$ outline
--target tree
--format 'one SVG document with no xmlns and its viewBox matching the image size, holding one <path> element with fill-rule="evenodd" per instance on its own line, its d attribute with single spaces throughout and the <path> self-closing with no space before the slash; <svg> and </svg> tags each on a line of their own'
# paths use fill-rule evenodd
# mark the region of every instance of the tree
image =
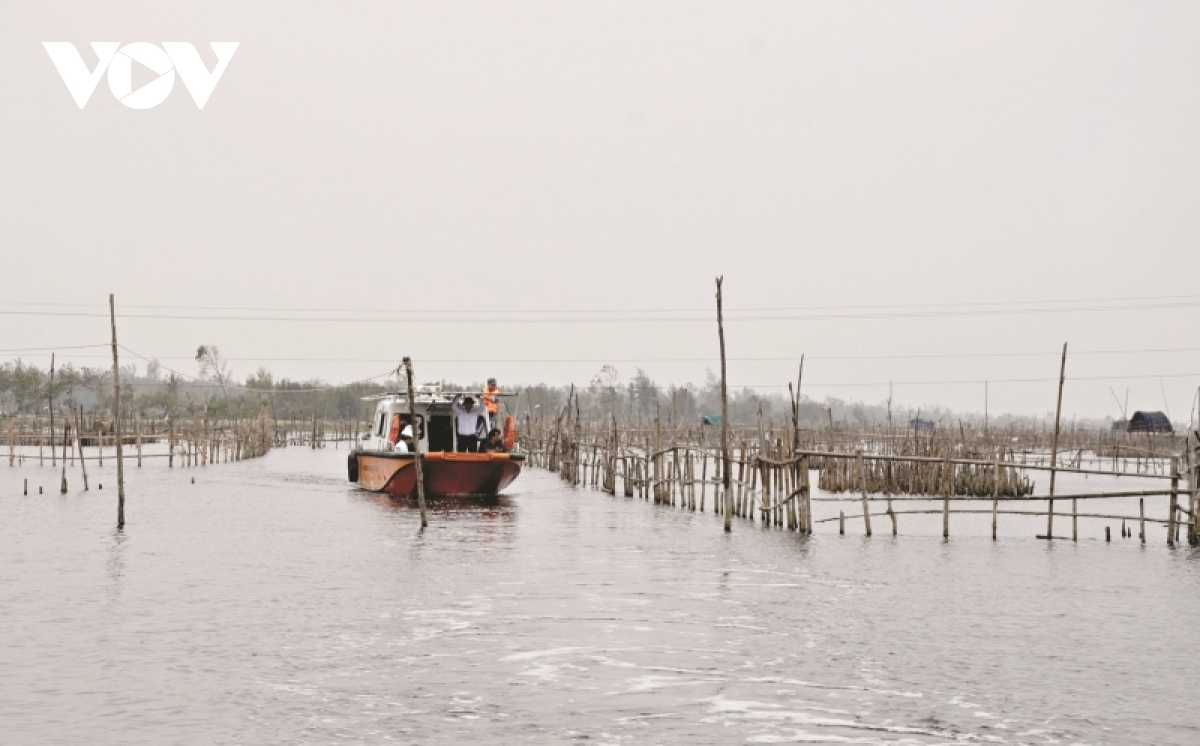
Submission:
<svg viewBox="0 0 1200 746">
<path fill-rule="evenodd" d="M 106 402 L 110 398 L 112 389 L 111 380 L 112 371 L 101 368 L 89 368 L 85 367 L 80 370 L 80 381 L 82 386 L 95 396 L 96 402 L 95 407 L 99 411 L 107 408 Z"/>
<path fill-rule="evenodd" d="M 247 388 L 253 389 L 268 390 L 272 389 L 274 385 L 273 375 L 264 367 L 260 367 L 254 374 L 247 376 L 246 383 Z"/>
<path fill-rule="evenodd" d="M 226 392 L 224 387 L 232 381 L 232 374 L 226 361 L 221 355 L 218 347 L 214 345 L 202 345 L 198 348 L 195 358 L 198 364 L 200 378 L 210 380 L 221 386 L 223 396 Z"/>
<path fill-rule="evenodd" d="M 45 388 L 43 382 L 47 376 L 34 366 L 27 366 L 18 358 L 11 374 L 11 392 L 17 406 L 17 411 L 27 411 L 27 407 L 40 405 Z"/>
<path fill-rule="evenodd" d="M 644 417 L 648 417 L 653 412 L 658 401 L 659 387 L 648 375 L 643 369 L 639 368 L 629 384 L 629 392 L 633 404 Z"/>
<path fill-rule="evenodd" d="M 613 365 L 605 365 L 593 378 L 589 387 L 589 392 L 594 399 L 593 405 L 599 409 L 594 414 L 614 413 L 619 409 L 619 397 L 618 388 L 620 384 L 620 378 L 619 373 Z"/>
</svg>

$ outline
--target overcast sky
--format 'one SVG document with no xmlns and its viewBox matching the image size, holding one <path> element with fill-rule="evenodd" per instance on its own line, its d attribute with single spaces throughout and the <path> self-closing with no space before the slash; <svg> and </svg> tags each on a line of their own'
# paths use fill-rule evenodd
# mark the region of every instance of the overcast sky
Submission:
<svg viewBox="0 0 1200 746">
<path fill-rule="evenodd" d="M 35 347 L 61 347 L 60 358 L 101 366 L 105 350 L 65 348 L 107 341 L 107 293 L 129 317 L 118 320 L 123 344 L 189 375 L 198 344 L 218 344 L 241 378 L 263 364 L 282 376 L 346 381 L 381 374 L 407 353 L 423 378 L 584 384 L 609 360 L 627 381 L 639 366 L 664 383 L 701 383 L 717 357 L 713 279 L 723 274 L 730 317 L 727 329 L 731 385 L 785 386 L 806 352 L 806 394 L 880 402 L 893 381 L 896 402 L 982 411 L 987 379 L 991 412 L 1052 412 L 1061 344 L 1071 343 L 1064 411 L 1082 416 L 1117 414 L 1110 386 L 1134 408 L 1163 409 L 1184 422 L 1200 379 L 1198 213 L 1200 118 L 1200 3 L 874 2 L 221 3 L 52 3 L 8 0 L 0 12 L 0 241 L 3 246 L 0 358 L 47 362 Z M 86 108 L 79 110 L 46 53 L 43 41 L 72 41 L 92 67 L 91 41 L 192 41 L 211 68 L 210 41 L 239 41 L 239 48 L 203 111 L 180 83 L 157 109 L 126 109 L 101 81 Z"/>
</svg>

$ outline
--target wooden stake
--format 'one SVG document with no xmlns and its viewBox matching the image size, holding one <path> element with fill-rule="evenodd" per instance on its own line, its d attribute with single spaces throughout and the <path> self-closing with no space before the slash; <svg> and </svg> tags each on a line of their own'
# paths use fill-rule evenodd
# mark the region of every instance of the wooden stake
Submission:
<svg viewBox="0 0 1200 746">
<path fill-rule="evenodd" d="M 948 539 L 949 535 L 949 507 L 950 495 L 952 488 L 951 473 L 950 475 L 951 466 L 948 455 L 944 461 L 943 482 L 943 488 L 944 492 L 943 499 L 943 535 L 944 539 Z"/>
<path fill-rule="evenodd" d="M 1050 463 L 1050 473 L 1048 511 L 1048 521 L 1046 537 L 1049 541 L 1053 539 L 1054 500 L 1056 477 L 1057 454 L 1061 427 L 1061 416 L 1062 394 L 1065 381 L 1065 365 L 1067 354 L 1067 343 L 1064 343 L 1063 348 L 1058 389 L 1055 419 L 1055 426 L 1052 444 Z"/>
<path fill-rule="evenodd" d="M 858 453 L 858 469 L 861 489 L 865 535 L 869 537 L 872 535 L 872 531 L 868 499 L 866 475 L 865 470 L 865 464 L 861 450 Z"/>
<path fill-rule="evenodd" d="M 48 398 L 48 402 L 50 423 L 50 436 L 51 438 L 50 447 L 52 459 L 52 466 L 56 466 L 56 461 L 54 437 L 54 383 L 55 361 L 55 354 L 52 352 L 52 359 L 50 369 Z"/>
<path fill-rule="evenodd" d="M 1171 466 L 1172 470 L 1171 487 L 1171 492 L 1169 502 L 1169 509 L 1167 535 L 1167 545 L 1173 547 L 1175 544 L 1175 538 L 1177 523 L 1176 515 L 1178 506 L 1178 493 L 1179 479 L 1176 459 L 1172 457 Z"/>
<path fill-rule="evenodd" d="M 992 537 L 994 541 L 997 540 L 997 519 L 999 496 L 999 486 L 1000 464 L 999 458 L 994 459 L 993 476 L 993 501 L 992 524 Z"/>
<path fill-rule="evenodd" d="M 123 461 L 121 413 L 121 393 L 120 388 L 118 346 L 115 319 L 115 302 L 114 295 L 110 294 L 110 318 L 112 334 L 113 371 L 114 379 L 114 431 L 116 447 L 118 493 L 118 528 L 123 528 L 125 522 L 124 505 L 125 498 L 123 474 Z"/>
<path fill-rule="evenodd" d="M 731 532 L 733 511 L 733 505 L 731 497 L 730 464 L 728 433 L 728 394 L 727 387 L 725 342 L 723 328 L 722 288 L 723 276 L 716 278 L 717 291 L 716 296 L 721 369 L 722 442 L 722 456 L 723 466 L 722 470 L 724 511 L 724 532 Z"/>
<path fill-rule="evenodd" d="M 1139 534 L 1140 542 L 1144 545 L 1146 541 L 1145 524 L 1145 515 L 1144 498 L 1139 498 Z"/>
<path fill-rule="evenodd" d="M 413 430 L 413 436 L 414 465 L 419 508 L 422 530 L 427 526 L 427 519 L 425 495 L 421 455 L 420 434 L 415 417 L 415 399 L 412 363 L 410 357 L 404 357 L 402 363 L 405 370 L 407 382 L 407 395 L 410 423 Z"/>
<path fill-rule="evenodd" d="M 81 469 L 81 474 L 84 487 L 84 491 L 88 491 L 89 488 L 84 455 L 82 448 L 83 416 L 83 406 L 79 404 L 75 443 L 79 458 Z"/>
</svg>

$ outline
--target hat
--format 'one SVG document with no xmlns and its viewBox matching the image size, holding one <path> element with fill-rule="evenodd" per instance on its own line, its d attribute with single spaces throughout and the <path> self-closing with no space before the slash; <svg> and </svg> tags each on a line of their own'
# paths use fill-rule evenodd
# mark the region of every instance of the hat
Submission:
<svg viewBox="0 0 1200 746">
<path fill-rule="evenodd" d="M 406 425 L 403 429 L 400 434 L 401 437 L 412 437 L 413 433 L 411 425 Z"/>
<path fill-rule="evenodd" d="M 495 385 L 496 383 L 496 379 L 494 378 L 488 378 L 487 380 L 487 384 L 490 385 Z"/>
<path fill-rule="evenodd" d="M 464 403 L 474 404 L 475 400 L 472 396 L 468 396 L 464 397 Z"/>
</svg>

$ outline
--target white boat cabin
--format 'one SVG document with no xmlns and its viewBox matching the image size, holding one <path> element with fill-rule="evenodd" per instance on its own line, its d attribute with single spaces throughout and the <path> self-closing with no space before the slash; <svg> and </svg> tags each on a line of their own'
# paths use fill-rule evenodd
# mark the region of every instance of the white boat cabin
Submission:
<svg viewBox="0 0 1200 746">
<path fill-rule="evenodd" d="M 414 408 L 416 421 L 413 431 L 422 453 L 439 452 L 452 452 L 456 450 L 456 433 L 452 403 L 457 396 L 472 396 L 475 400 L 474 411 L 480 413 L 476 431 L 480 438 L 484 438 L 493 425 L 478 393 L 460 392 L 442 392 L 439 387 L 426 385 L 416 389 Z M 406 393 L 391 393 L 377 396 L 363 397 L 363 401 L 377 401 L 371 429 L 362 435 L 360 449 L 367 452 L 392 452 L 401 431 L 411 423 Z"/>
</svg>

